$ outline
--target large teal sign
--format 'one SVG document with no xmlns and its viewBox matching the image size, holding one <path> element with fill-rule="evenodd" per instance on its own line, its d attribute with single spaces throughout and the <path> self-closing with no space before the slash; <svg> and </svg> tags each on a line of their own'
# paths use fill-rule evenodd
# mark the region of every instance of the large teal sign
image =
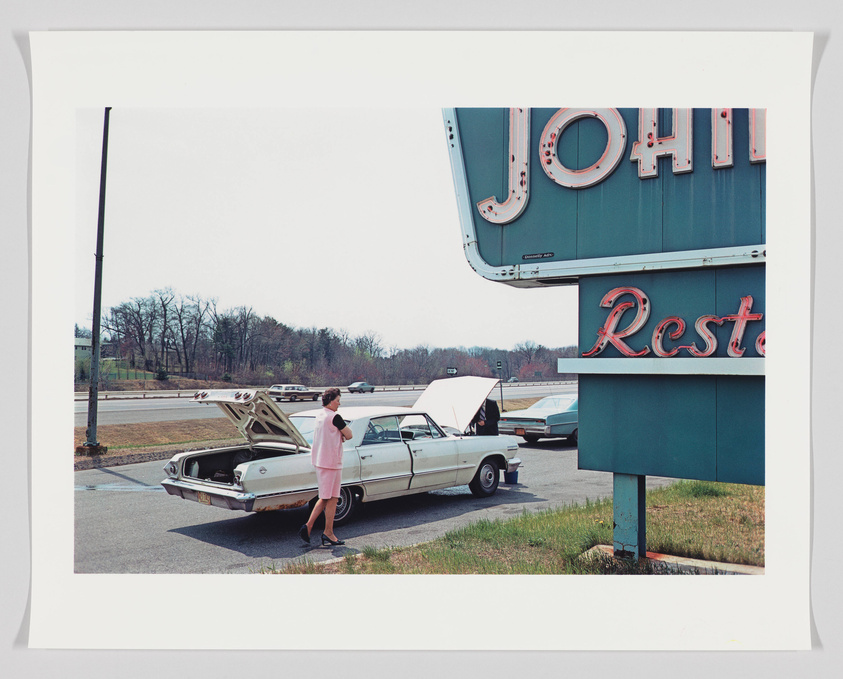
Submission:
<svg viewBox="0 0 843 679">
<path fill-rule="evenodd" d="M 584 373 L 579 375 L 579 468 L 627 474 L 646 475 L 764 485 L 764 418 L 765 286 L 764 265 L 646 274 L 626 274 L 583 278 L 580 282 L 579 348 L 581 356 L 605 344 L 599 355 L 605 359 L 582 359 L 579 365 L 596 370 L 605 362 L 615 366 L 603 373 Z M 644 323 L 626 333 L 638 315 L 642 295 L 649 313 Z M 600 306 L 608 291 L 623 290 L 611 308 Z M 631 305 L 623 311 L 619 324 L 608 321 L 615 307 L 627 303 Z M 607 324 L 614 325 L 614 342 L 605 339 Z M 676 373 L 669 370 L 679 360 L 684 372 Z M 625 352 L 638 355 L 625 359 Z"/>
<path fill-rule="evenodd" d="M 645 477 L 650 475 L 756 484 L 764 484 L 764 439 L 766 126 L 765 111 L 750 109 L 491 109 L 444 109 L 465 253 L 469 263 L 482 277 L 520 287 L 579 284 L 579 359 L 559 359 L 559 372 L 579 374 L 579 467 L 614 473 L 615 553 L 639 555 L 645 550 Z"/>
<path fill-rule="evenodd" d="M 457 109 L 444 110 L 466 253 L 469 262 L 483 277 L 520 286 L 572 283 L 586 275 L 626 271 L 659 270 L 756 262 L 765 258 L 765 112 L 745 109 Z"/>
</svg>

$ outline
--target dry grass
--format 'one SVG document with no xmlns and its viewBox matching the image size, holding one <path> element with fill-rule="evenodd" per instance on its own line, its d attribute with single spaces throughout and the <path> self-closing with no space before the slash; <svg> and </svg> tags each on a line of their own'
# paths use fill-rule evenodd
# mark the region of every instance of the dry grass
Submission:
<svg viewBox="0 0 843 679">
<path fill-rule="evenodd" d="M 503 405 L 502 412 L 514 411 L 528 408 L 543 397 L 535 397 L 533 398 L 527 398 L 505 399 Z M 500 402 L 498 402 L 499 406 Z"/>
<path fill-rule="evenodd" d="M 232 439 L 238 441 L 243 440 L 233 423 L 226 418 L 212 418 L 195 420 L 103 425 L 97 427 L 98 440 L 108 448 L 108 453 L 124 453 L 128 450 L 141 449 L 152 446 L 172 445 L 177 446 L 191 443 Z M 74 427 L 74 447 L 81 445 L 86 439 L 86 427 Z"/>
</svg>

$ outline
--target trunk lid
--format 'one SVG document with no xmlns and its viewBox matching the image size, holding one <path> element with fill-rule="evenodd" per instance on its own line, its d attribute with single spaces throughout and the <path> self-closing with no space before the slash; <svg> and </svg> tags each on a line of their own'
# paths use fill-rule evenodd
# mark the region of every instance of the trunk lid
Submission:
<svg viewBox="0 0 843 679">
<path fill-rule="evenodd" d="M 212 390 L 197 392 L 191 401 L 204 404 L 215 403 L 237 428 L 245 439 L 251 444 L 271 442 L 292 444 L 299 448 L 309 449 L 309 445 L 301 434 L 267 394 L 261 391 L 246 389 L 244 390 Z"/>
</svg>

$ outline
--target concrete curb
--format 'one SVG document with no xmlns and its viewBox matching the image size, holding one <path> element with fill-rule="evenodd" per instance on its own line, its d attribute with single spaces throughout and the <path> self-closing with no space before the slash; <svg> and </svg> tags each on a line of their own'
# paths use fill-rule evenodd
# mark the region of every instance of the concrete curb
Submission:
<svg viewBox="0 0 843 679">
<path fill-rule="evenodd" d="M 679 572 L 698 572 L 702 574 L 758 575 L 765 575 L 764 567 L 708 561 L 662 554 L 651 552 L 646 552 L 646 559 L 655 563 L 661 563 L 670 569 Z M 613 547 L 609 545 L 598 545 L 588 550 L 585 554 L 599 553 L 606 556 L 613 557 Z"/>
</svg>

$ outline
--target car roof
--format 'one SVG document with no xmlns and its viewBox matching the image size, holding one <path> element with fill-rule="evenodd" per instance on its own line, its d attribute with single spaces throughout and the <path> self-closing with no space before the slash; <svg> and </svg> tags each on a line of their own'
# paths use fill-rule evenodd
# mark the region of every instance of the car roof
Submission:
<svg viewBox="0 0 843 679">
<path fill-rule="evenodd" d="M 340 406 L 336 412 L 344 419 L 350 421 L 364 417 L 375 417 L 391 415 L 403 415 L 424 412 L 417 409 L 399 406 L 358 406 L 344 407 Z M 290 418 L 301 417 L 314 417 L 323 410 L 321 409 L 311 409 L 288 414 Z"/>
</svg>

